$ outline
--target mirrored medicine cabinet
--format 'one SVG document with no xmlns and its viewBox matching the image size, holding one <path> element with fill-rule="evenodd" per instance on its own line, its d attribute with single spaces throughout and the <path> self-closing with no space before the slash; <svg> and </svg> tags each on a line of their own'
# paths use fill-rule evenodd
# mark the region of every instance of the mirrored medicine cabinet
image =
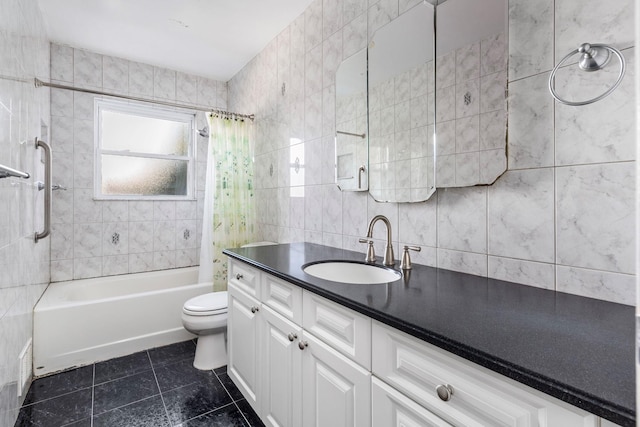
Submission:
<svg viewBox="0 0 640 427">
<path fill-rule="evenodd" d="M 344 61 L 336 76 L 336 180 L 342 190 L 368 190 L 374 199 L 381 202 L 418 202 L 426 200 L 439 188 L 492 184 L 506 169 L 506 143 L 507 25 L 508 7 L 507 0 L 447 0 L 435 6 L 427 2 L 421 2 L 375 32 L 366 51 L 362 51 Z M 363 88 L 367 91 L 364 98 L 355 94 Z M 356 63 L 359 71 L 349 73 Z M 360 76 L 356 84 L 349 77 Z"/>
</svg>

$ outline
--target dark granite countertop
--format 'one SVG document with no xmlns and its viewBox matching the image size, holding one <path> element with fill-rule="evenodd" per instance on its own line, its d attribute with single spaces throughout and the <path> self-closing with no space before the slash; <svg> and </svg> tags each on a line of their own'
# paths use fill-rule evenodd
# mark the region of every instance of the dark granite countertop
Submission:
<svg viewBox="0 0 640 427">
<path fill-rule="evenodd" d="M 224 250 L 225 254 L 336 302 L 478 364 L 620 425 L 635 426 L 634 308 L 629 306 L 414 264 L 410 274 L 391 284 L 364 285 L 344 284 L 315 278 L 302 272 L 301 265 L 320 260 L 363 260 L 363 254 L 309 243 L 295 243 L 267 246 Z"/>
</svg>

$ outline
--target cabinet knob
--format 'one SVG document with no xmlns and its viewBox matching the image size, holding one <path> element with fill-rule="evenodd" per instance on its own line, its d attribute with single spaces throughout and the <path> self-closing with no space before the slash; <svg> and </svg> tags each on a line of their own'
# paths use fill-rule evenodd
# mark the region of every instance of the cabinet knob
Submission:
<svg viewBox="0 0 640 427">
<path fill-rule="evenodd" d="M 288 336 L 289 341 L 292 342 L 297 339 L 297 334 L 293 333 L 289 333 Z"/>
<path fill-rule="evenodd" d="M 441 385 L 437 385 L 435 389 L 438 396 L 441 400 L 446 402 L 450 400 L 454 392 L 452 386 L 448 384 L 439 384 Z"/>
<path fill-rule="evenodd" d="M 259 311 L 259 307 L 257 306 L 252 306 L 251 308 L 251 312 L 254 313 L 255 313 Z"/>
<path fill-rule="evenodd" d="M 235 277 L 236 277 L 237 280 L 239 280 L 243 278 L 243 275 L 241 273 L 237 273 Z"/>
<path fill-rule="evenodd" d="M 308 342 L 306 341 L 300 341 L 298 344 L 298 346 L 300 350 L 304 350 L 308 345 Z"/>
</svg>

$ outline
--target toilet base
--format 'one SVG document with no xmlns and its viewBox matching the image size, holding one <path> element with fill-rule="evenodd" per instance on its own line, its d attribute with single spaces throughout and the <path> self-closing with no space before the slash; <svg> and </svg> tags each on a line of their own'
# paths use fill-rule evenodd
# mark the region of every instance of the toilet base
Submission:
<svg viewBox="0 0 640 427">
<path fill-rule="evenodd" d="M 198 336 L 195 356 L 193 365 L 196 369 L 203 370 L 212 370 L 227 365 L 227 354 L 226 331 L 217 333 Z"/>
</svg>

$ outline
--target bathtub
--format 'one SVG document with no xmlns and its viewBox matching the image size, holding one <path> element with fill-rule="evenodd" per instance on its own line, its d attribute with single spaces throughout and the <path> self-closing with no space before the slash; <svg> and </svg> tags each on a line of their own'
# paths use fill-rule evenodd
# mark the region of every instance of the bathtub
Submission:
<svg viewBox="0 0 640 427">
<path fill-rule="evenodd" d="M 212 291 L 212 283 L 198 283 L 198 266 L 178 269 L 51 283 L 34 309 L 33 367 L 36 377 L 77 366 L 126 355 L 143 350 L 186 340 L 195 337 L 183 328 L 181 318 L 183 303 L 191 297 Z"/>
</svg>

